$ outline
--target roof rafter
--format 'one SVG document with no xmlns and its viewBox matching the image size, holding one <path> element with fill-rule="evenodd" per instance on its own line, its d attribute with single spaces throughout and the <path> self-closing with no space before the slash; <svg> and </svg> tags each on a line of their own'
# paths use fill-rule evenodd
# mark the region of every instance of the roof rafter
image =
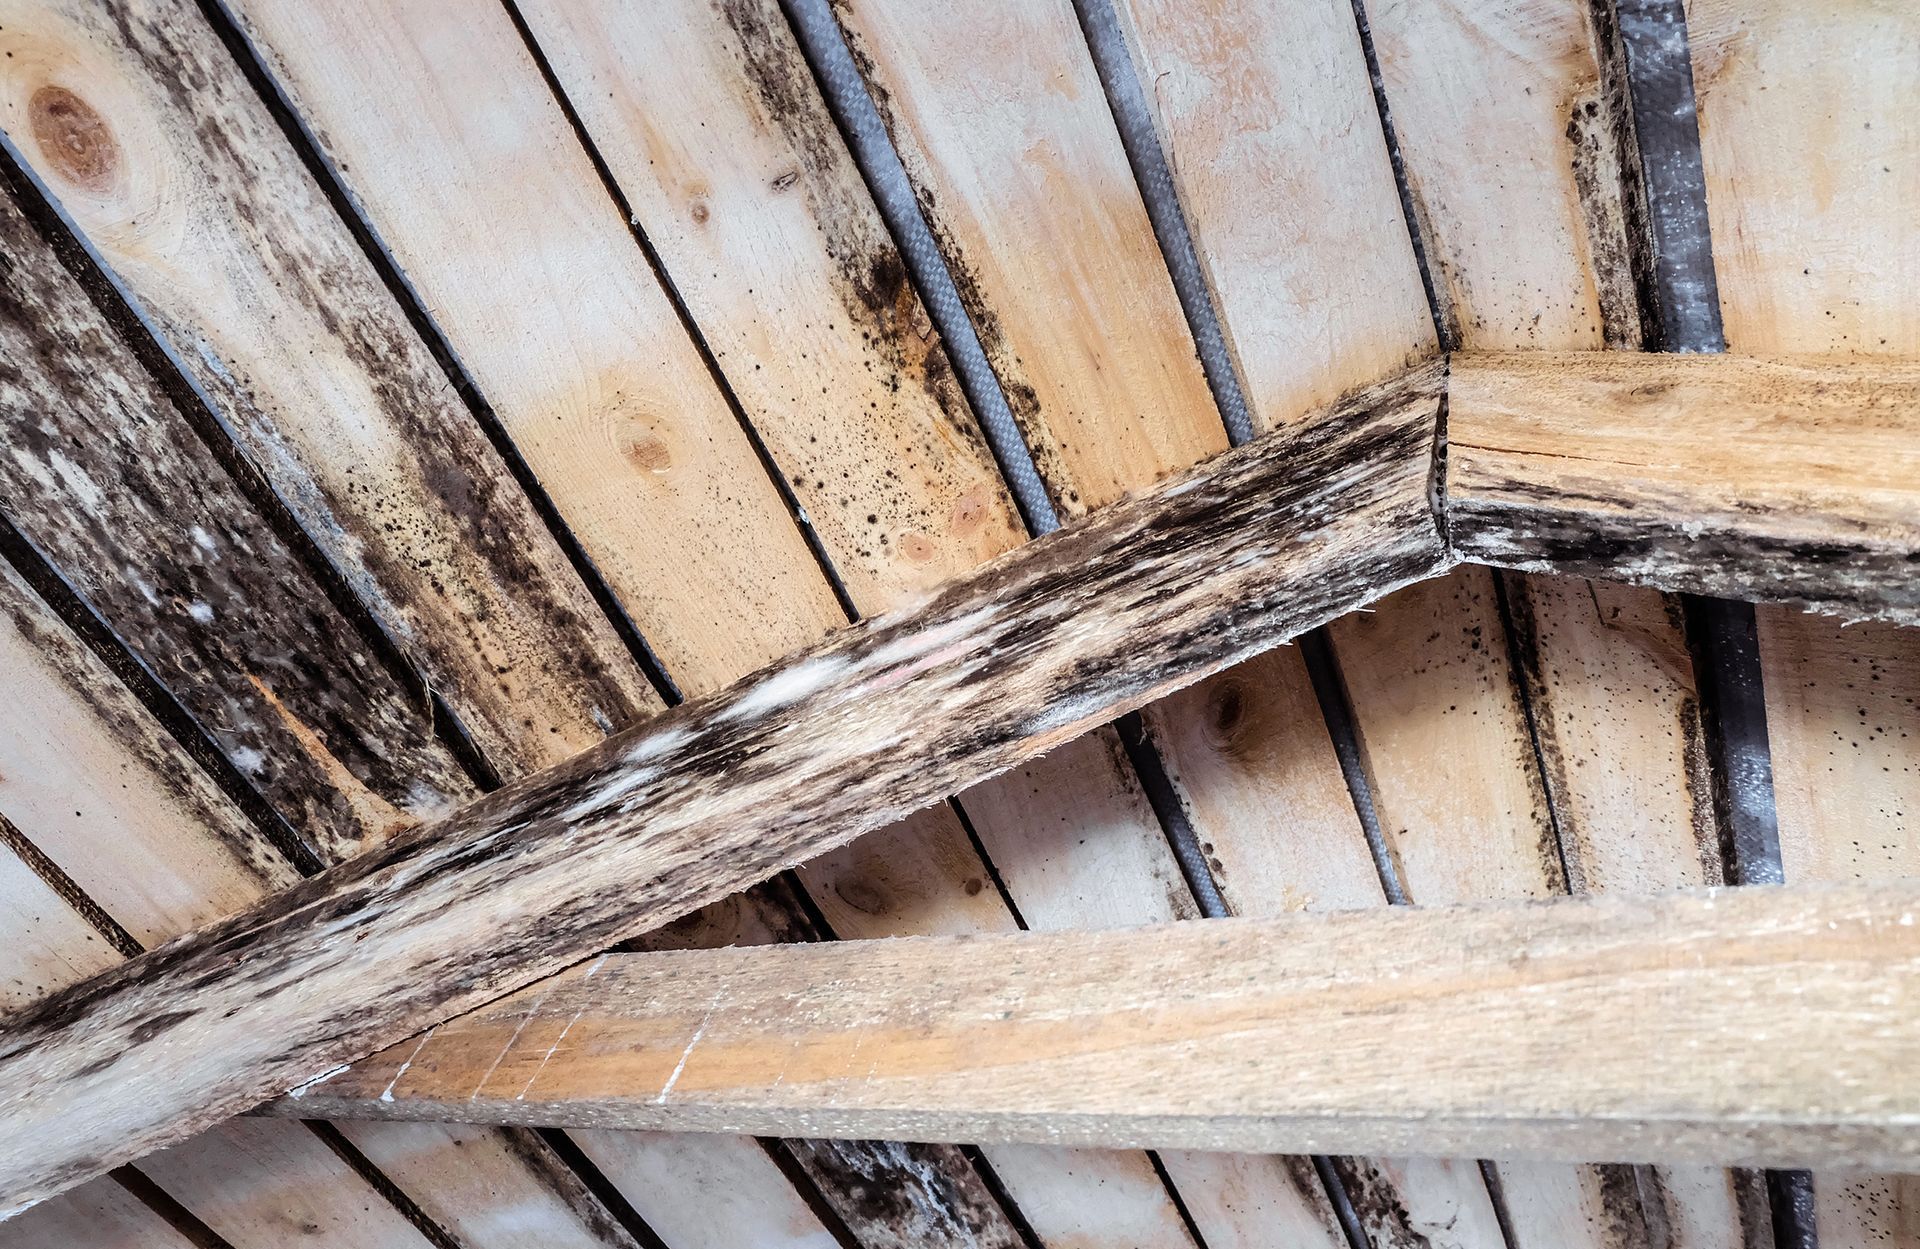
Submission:
<svg viewBox="0 0 1920 1249">
<path fill-rule="evenodd" d="M 1914 619 L 1913 587 L 1895 574 L 1920 552 L 1914 472 L 1863 476 L 1870 490 L 1802 489 L 1801 465 L 1912 464 L 1920 371 L 1902 365 L 1758 365 L 1712 357 L 1456 357 L 1452 452 L 1442 490 L 1431 480 L 1443 375 L 1436 363 L 1357 395 L 961 578 L 922 606 L 860 625 L 715 697 L 692 703 L 217 924 L 36 1005 L 0 1028 L 0 1209 L 43 1197 L 242 1110 L 335 1064 L 356 1059 L 957 791 L 1102 722 L 1458 562 L 1438 533 L 1438 500 L 1466 558 L 1638 579 L 1669 588 L 1779 595 L 1858 615 Z M 1714 472 L 1649 453 L 1740 406 L 1760 416 L 1753 448 L 1706 436 Z M 1577 462 L 1513 440 L 1541 426 L 1604 451 Z M 1692 558 L 1681 538 L 1709 531 L 1713 558 Z M 1579 525 L 1605 526 L 1605 542 L 1578 543 Z M 1623 451 L 1611 441 L 1623 429 L 1641 441 Z"/>
</svg>

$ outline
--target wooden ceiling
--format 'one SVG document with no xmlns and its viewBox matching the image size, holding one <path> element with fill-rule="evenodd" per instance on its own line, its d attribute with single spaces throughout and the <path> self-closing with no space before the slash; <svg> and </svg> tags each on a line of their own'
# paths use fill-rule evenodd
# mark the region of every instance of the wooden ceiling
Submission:
<svg viewBox="0 0 1920 1249">
<path fill-rule="evenodd" d="M 22 1006 L 824 638 L 853 620 L 906 605 L 1029 538 L 1448 351 L 1712 350 L 1825 359 L 1918 354 L 1919 20 L 1899 5 L 1650 0 L 910 3 L 906 0 L 526 0 L 501 7 L 416 0 L 1 0 L 0 533 L 1 1002 Z M 1402 592 L 654 934 L 645 947 L 1110 927 L 1180 919 L 1754 882 L 1920 876 L 1920 650 L 1914 630 L 1474 565 Z M 1076 1246 L 1740 1246 L 1796 1240 L 1804 1178 L 1717 1169 L 912 1144 L 240 1118 L 0 1225 L 0 1244 L 514 1246 Z M 1810 1196 L 1827 1246 L 1913 1242 L 1920 1180 L 1822 1173 Z"/>
</svg>

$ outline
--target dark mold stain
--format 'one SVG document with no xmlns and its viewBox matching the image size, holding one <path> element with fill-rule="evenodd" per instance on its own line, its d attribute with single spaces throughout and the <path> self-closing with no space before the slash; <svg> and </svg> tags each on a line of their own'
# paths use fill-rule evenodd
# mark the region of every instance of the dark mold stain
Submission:
<svg viewBox="0 0 1920 1249">
<path fill-rule="evenodd" d="M 204 195 L 218 201 L 237 250 L 258 266 L 257 283 L 312 318 L 347 374 L 364 381 L 374 401 L 373 419 L 393 430 L 418 459 L 418 479 L 397 493 L 367 480 L 318 480 L 278 430 L 287 423 L 243 359 L 220 359 L 193 319 L 197 311 L 142 290 L 147 313 L 217 411 L 217 420 L 192 401 L 180 410 L 199 435 L 221 449 L 259 509 L 294 511 L 292 545 L 318 543 L 354 587 L 329 591 L 348 613 L 371 611 L 407 648 L 406 658 L 454 708 L 497 768 L 525 772 L 567 754 L 527 728 L 525 703 L 535 697 L 584 741 L 649 715 L 654 702 L 627 653 L 532 506 L 469 413 L 240 70 L 205 23 L 116 3 L 81 18 L 85 35 L 121 60 L 131 87 L 146 93 L 165 132 L 184 135 L 180 156 Z"/>
<path fill-rule="evenodd" d="M 870 1141 L 813 1140 L 783 1142 L 866 1249 L 915 1249 L 927 1245 L 964 1245 L 972 1249 L 1025 1249 L 1017 1230 L 960 1149 L 954 1146 Z"/>
</svg>

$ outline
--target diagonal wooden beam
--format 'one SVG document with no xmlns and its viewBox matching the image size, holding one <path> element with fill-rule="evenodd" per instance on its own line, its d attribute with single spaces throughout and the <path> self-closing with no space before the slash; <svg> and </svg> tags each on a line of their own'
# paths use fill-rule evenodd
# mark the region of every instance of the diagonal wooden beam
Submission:
<svg viewBox="0 0 1920 1249">
<path fill-rule="evenodd" d="M 1864 885 L 1751 889 L 1433 909 L 1395 908 L 1261 920 L 1194 921 L 1133 930 L 850 942 L 605 956 L 319 1080 L 269 1109 L 284 1114 L 966 1142 L 1004 1141 L 1283 1153 L 1366 1153 L 1783 1166 L 1920 1167 L 1920 924 L 1920 880 Z"/>
<path fill-rule="evenodd" d="M 1438 363 L 1365 393 L 999 560 L 917 607 L 858 626 L 715 697 L 691 703 L 206 929 L 177 940 L 7 1019 L 0 1049 L 0 1211 L 21 1207 L 239 1112 L 335 1063 L 353 1060 L 927 805 L 1148 701 L 1448 566 L 1428 493 L 1442 374 Z"/>
<path fill-rule="evenodd" d="M 1453 356 L 1449 382 L 1447 510 L 1451 542 L 1467 561 L 1606 578 L 1748 600 L 1797 602 L 1831 614 L 1920 624 L 1920 364 L 1893 361 L 1843 362 L 1593 352 L 1468 354 Z"/>
</svg>

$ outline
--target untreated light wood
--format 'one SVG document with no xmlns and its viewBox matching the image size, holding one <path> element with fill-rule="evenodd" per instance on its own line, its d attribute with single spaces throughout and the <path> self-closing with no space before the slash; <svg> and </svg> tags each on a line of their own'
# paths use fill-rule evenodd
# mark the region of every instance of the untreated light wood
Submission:
<svg viewBox="0 0 1920 1249">
<path fill-rule="evenodd" d="M 1750 600 L 1795 602 L 1839 616 L 1920 622 L 1920 366 L 1896 362 L 1787 361 L 1723 356 L 1674 357 L 1604 353 L 1455 355 L 1449 381 L 1447 504 L 1450 541 L 1467 559 L 1525 569 L 1554 570 Z"/>
<path fill-rule="evenodd" d="M 1768 1164 L 1920 1162 L 1920 1034 L 1907 1025 L 1920 1000 L 1920 882 L 1711 891 L 1453 908 L 1383 908 L 1325 916 L 1171 924 L 1103 933 L 1036 933 L 605 957 L 316 1082 L 277 1106 L 280 1112 L 341 1114 L 964 1141 L 1022 1140 L 1125 1146 Z"/>
<path fill-rule="evenodd" d="M 1728 349 L 1738 353 L 1920 359 L 1920 306 L 1912 296 L 1920 268 L 1920 238 L 1909 207 L 1920 184 L 1920 126 L 1911 67 L 1920 51 L 1920 10 L 1910 5 L 1800 5 L 1787 0 L 1688 0 L 1687 18 L 1716 275 Z M 1920 764 L 1913 746 L 1920 721 L 1920 633 L 1882 626 L 1854 627 L 1785 609 L 1763 607 L 1756 612 L 1782 861 L 1787 881 L 1879 876 L 1911 862 L 1920 822 Z M 1819 1171 L 1813 1178 L 1816 1227 L 1823 1249 L 1860 1249 L 1920 1243 L 1920 1176 Z"/>
<path fill-rule="evenodd" d="M 858 627 L 717 697 L 687 705 L 217 925 L 92 980 L 13 1019 L 0 1046 L 0 1105 L 19 1127 L 0 1147 L 0 1200 L 10 1207 L 51 1193 L 300 1082 L 328 1064 L 352 1059 L 885 823 L 1384 592 L 1447 567 L 1428 508 L 1427 481 L 1438 376 L 1429 370 L 1336 408 L 996 562 L 920 607 Z"/>
</svg>

